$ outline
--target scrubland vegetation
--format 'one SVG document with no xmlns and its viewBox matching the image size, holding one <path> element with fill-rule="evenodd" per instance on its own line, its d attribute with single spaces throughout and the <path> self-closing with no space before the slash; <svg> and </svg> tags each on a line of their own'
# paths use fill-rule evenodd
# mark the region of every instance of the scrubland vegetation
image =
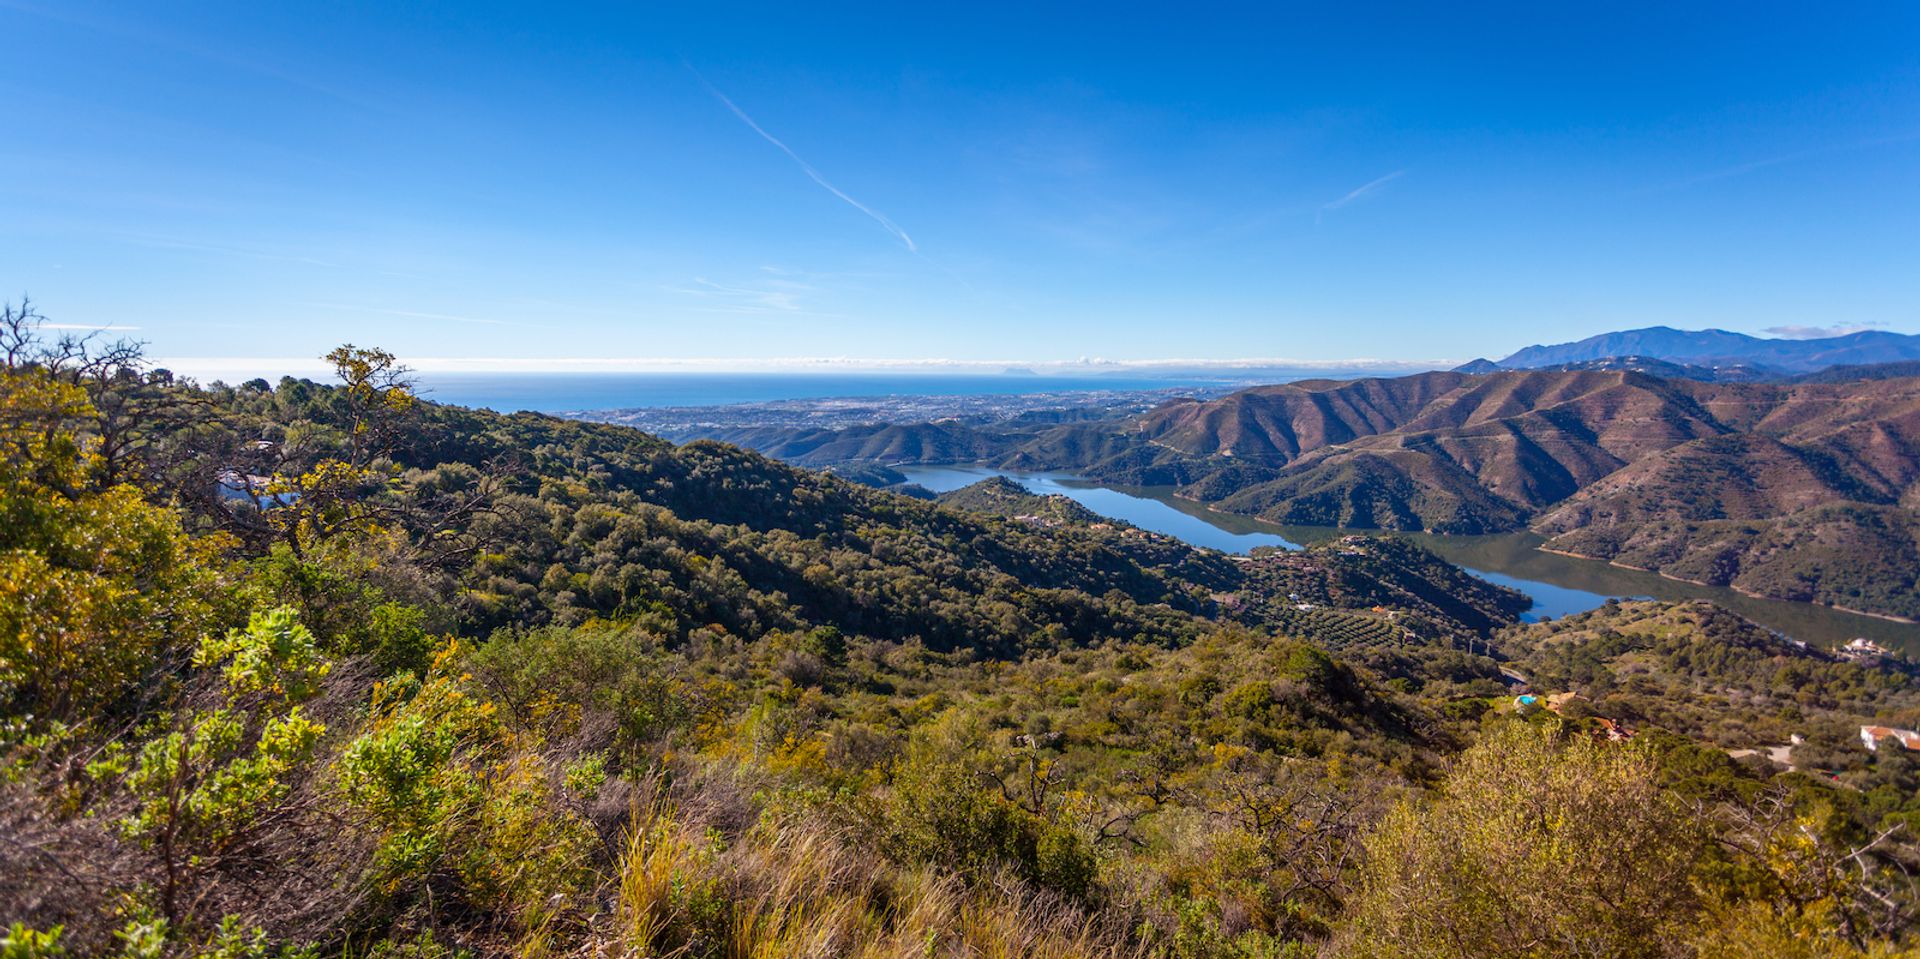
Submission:
<svg viewBox="0 0 1920 959">
<path fill-rule="evenodd" d="M 1912 715 L 1911 677 L 1899 668 L 1843 664 L 1749 634 L 1711 609 L 1626 606 L 1490 637 L 1539 685 L 1583 690 L 1589 709 L 1515 714 L 1494 661 L 1456 644 L 1512 621 L 1499 590 L 1462 584 L 1452 602 L 1425 587 L 1459 572 L 1371 573 L 1338 562 L 1428 566 L 1409 546 L 1379 543 L 1313 569 L 1253 564 L 1075 523 L 1039 527 L 884 494 L 717 444 L 674 446 L 624 428 L 438 407 L 418 400 L 392 356 L 346 346 L 330 356 L 341 382 L 198 387 L 141 366 L 137 350 L 45 339 L 30 311 L 10 307 L 0 331 L 0 901 L 2 956 L 1218 957 L 1895 956 L 1913 952 L 1918 769 L 1897 747 L 1794 773 L 1730 758 L 1723 747 L 1802 728 Z M 1429 641 L 1397 646 L 1376 635 L 1341 651 L 1275 629 L 1286 593 L 1338 589 L 1436 627 Z M 1629 743 L 1598 736 L 1597 713 L 1640 727 Z"/>
</svg>

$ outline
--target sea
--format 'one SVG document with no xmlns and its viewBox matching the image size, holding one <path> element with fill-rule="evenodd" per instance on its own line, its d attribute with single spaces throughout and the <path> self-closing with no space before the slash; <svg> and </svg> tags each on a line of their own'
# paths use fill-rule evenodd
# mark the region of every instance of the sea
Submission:
<svg viewBox="0 0 1920 959">
<path fill-rule="evenodd" d="M 1007 374 L 688 373 L 417 373 L 423 396 L 437 402 L 505 412 L 528 411 L 550 413 L 621 409 L 719 405 L 846 397 L 1007 395 L 1077 391 L 1133 391 L 1222 385 L 1220 379 L 1168 378 L 1121 374 L 1094 374 L 1075 376 Z"/>
</svg>

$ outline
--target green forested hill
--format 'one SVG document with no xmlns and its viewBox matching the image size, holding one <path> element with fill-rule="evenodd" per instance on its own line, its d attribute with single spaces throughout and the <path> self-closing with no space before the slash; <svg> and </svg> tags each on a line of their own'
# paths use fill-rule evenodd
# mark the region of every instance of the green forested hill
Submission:
<svg viewBox="0 0 1920 959">
<path fill-rule="evenodd" d="M 996 476 L 940 496 L 941 504 L 976 513 L 1010 517 L 1025 525 L 1055 529 L 1074 526 L 1124 544 L 1136 555 L 1203 558 L 1182 576 L 1215 589 L 1210 596 L 1217 618 L 1272 628 L 1349 652 L 1381 667 L 1394 657 L 1469 646 L 1497 628 L 1516 622 L 1530 602 L 1522 593 L 1481 580 L 1402 538 L 1354 536 L 1293 550 L 1263 549 L 1220 565 L 1218 556 L 1184 546 L 1171 538 L 1107 520 L 1063 496 L 1038 496 L 1011 480 Z"/>
<path fill-rule="evenodd" d="M 398 481 L 369 494 L 372 508 L 430 515 L 437 499 L 485 492 L 485 505 L 459 521 L 455 561 L 421 572 L 440 581 L 437 600 L 449 622 L 468 632 L 512 624 L 578 623 L 593 617 L 639 617 L 677 637 L 714 627 L 752 638 L 770 629 L 830 625 L 850 633 L 925 641 L 929 646 L 1003 651 L 1117 635 L 1169 641 L 1194 634 L 1206 579 L 1231 577 L 1231 567 L 1186 550 L 1174 557 L 1141 554 L 1122 541 L 1089 534 L 1044 535 L 1020 523 L 969 516 L 786 465 L 726 444 L 700 442 L 677 447 L 633 430 L 524 414 L 508 416 L 424 404 L 412 412 L 409 440 L 390 451 Z M 301 471 L 333 452 L 327 445 L 300 440 L 325 413 L 335 391 L 291 381 L 272 391 L 240 389 L 212 394 L 224 448 L 244 449 L 258 435 L 273 443 L 246 472 Z M 205 503 L 200 513 L 211 525 L 234 528 L 260 525 L 253 504 L 227 499 Z M 197 467 L 205 482 L 231 467 L 216 458 Z M 1189 566 L 1181 579 L 1162 566 Z"/>
<path fill-rule="evenodd" d="M 1087 525 L 1104 522 L 1101 516 L 1063 495 L 1036 495 L 1017 483 L 1004 477 L 996 476 L 942 494 L 936 499 L 943 504 L 957 509 L 1009 518 L 1026 517 L 1029 523 L 1052 525 L 1069 523 Z"/>
<path fill-rule="evenodd" d="M 1613 745 L 1587 719 L 1513 715 L 1494 661 L 1451 642 L 1512 621 L 1514 598 L 1403 542 L 1363 539 L 1241 561 L 1100 523 L 1023 523 L 879 492 L 712 442 L 676 447 L 631 430 L 420 404 L 389 355 L 346 347 L 331 356 L 342 383 L 266 382 L 202 389 L 18 323 L 1 327 L 0 543 L 0 955 L 453 957 L 458 956 L 894 957 L 1889 956 L 1912 940 L 1915 766 L 1894 750 L 1854 755 L 1844 784 L 1734 762 L 1686 726 Z M 1866 707 L 1899 720 L 1906 675 L 1723 638 L 1717 620 L 1653 609 L 1666 645 L 1565 659 L 1568 684 L 1610 682 L 1615 690 L 1746 688 L 1758 710 Z M 1555 660 L 1530 626 L 1500 646 L 1548 683 Z M 1640 708 L 1597 693 L 1597 709 Z"/>
</svg>

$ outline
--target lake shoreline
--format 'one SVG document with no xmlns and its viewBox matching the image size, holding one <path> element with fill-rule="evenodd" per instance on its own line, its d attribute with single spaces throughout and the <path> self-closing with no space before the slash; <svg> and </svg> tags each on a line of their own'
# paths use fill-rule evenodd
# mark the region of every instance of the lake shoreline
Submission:
<svg viewBox="0 0 1920 959">
<path fill-rule="evenodd" d="M 1548 547 L 1543 544 L 1533 548 L 1539 552 L 1660 577 L 1670 581 L 1709 590 L 1730 590 L 1748 598 L 1771 602 L 1796 604 L 1904 625 L 1920 625 L 1920 619 L 1858 609 L 1838 604 L 1813 602 L 1768 595 L 1731 584 L 1719 585 L 1669 574 L 1663 570 L 1624 563 L 1614 560 Z M 1211 513 L 1253 522 L 1271 523 L 1263 518 L 1219 509 L 1200 500 L 1175 494 L 1174 498 L 1191 503 Z M 1354 528 L 1352 532 L 1367 535 L 1407 535 L 1409 531 Z M 1423 532 L 1418 535 L 1446 538 L 1453 534 Z M 1344 527 L 1329 527 L 1329 529 L 1349 529 Z"/>
<path fill-rule="evenodd" d="M 903 464 L 892 467 L 938 493 L 993 476 L 1005 476 L 1037 492 L 1065 494 L 1098 513 L 1199 546 L 1233 554 L 1268 545 L 1291 549 L 1334 536 L 1360 534 L 1399 535 L 1415 540 L 1454 564 L 1494 582 L 1521 590 L 1536 602 L 1528 616 L 1559 618 L 1597 607 L 1609 598 L 1647 598 L 1676 602 L 1705 599 L 1778 632 L 1822 647 L 1836 647 L 1861 635 L 1920 656 L 1920 623 L 1835 606 L 1767 597 L 1544 547 L 1545 538 L 1530 531 L 1472 536 L 1279 525 L 1175 495 L 1170 488 L 1111 486 L 1068 472 L 1003 469 L 975 463 L 947 465 Z"/>
</svg>

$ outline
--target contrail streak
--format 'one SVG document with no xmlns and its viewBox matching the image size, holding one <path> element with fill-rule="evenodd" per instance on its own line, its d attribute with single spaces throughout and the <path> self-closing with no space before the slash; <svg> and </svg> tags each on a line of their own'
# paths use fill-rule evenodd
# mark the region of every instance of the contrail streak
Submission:
<svg viewBox="0 0 1920 959">
<path fill-rule="evenodd" d="M 700 76 L 702 84 L 737 117 L 761 137 L 778 148 L 792 160 L 817 184 L 841 200 L 868 216 L 901 241 L 910 252 L 918 252 L 916 244 L 908 234 L 888 217 L 855 199 L 831 183 L 815 168 L 779 139 L 768 132 L 728 97 Z"/>
<path fill-rule="evenodd" d="M 1341 208 L 1369 194 L 1385 184 L 1404 175 L 1408 171 L 1398 170 L 1387 174 L 1369 182 L 1351 191 L 1340 198 L 1324 205 L 1322 210 L 1333 210 Z"/>
</svg>

